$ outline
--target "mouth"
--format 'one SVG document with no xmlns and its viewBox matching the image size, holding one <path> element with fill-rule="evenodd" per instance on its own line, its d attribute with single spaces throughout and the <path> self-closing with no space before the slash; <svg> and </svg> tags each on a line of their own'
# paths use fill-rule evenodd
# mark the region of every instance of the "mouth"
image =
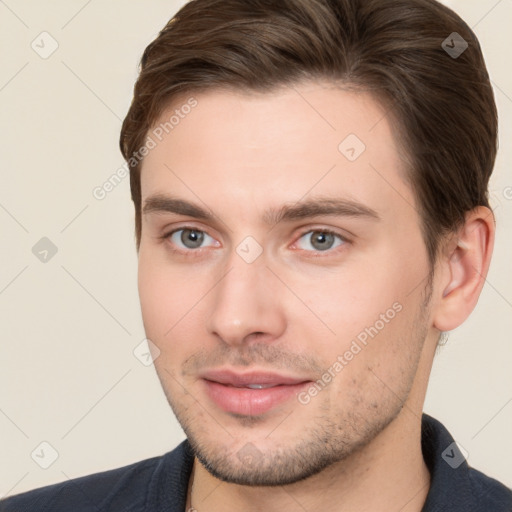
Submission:
<svg viewBox="0 0 512 512">
<path fill-rule="evenodd" d="M 250 416 L 260 415 L 273 409 L 295 397 L 301 390 L 311 384 L 311 379 L 289 376 L 268 372 L 257 372 L 239 373 L 229 370 L 216 370 L 206 372 L 200 376 L 205 386 L 205 391 L 210 400 L 222 410 L 229 413 Z"/>
</svg>

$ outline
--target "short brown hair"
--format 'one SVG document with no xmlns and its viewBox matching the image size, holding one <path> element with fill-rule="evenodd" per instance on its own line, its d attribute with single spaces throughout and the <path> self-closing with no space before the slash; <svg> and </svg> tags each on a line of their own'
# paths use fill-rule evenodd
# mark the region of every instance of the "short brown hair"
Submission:
<svg viewBox="0 0 512 512">
<path fill-rule="evenodd" d="M 124 157 L 130 164 L 131 192 L 135 207 L 135 233 L 138 251 L 141 237 L 141 210 L 140 161 L 131 157 L 144 145 L 148 132 L 171 101 L 179 94 L 215 88 L 226 88 L 263 92 L 309 79 L 327 79 L 351 88 L 369 91 L 385 105 L 394 120 L 406 160 L 410 163 L 408 177 L 416 198 L 422 221 L 422 231 L 431 264 L 435 262 L 439 242 L 442 236 L 457 229 L 464 221 L 467 212 L 481 205 L 489 207 L 487 189 L 497 150 L 497 115 L 493 92 L 479 43 L 474 33 L 457 14 L 434 0 L 191 0 L 174 16 L 144 51 L 132 103 L 121 130 L 120 145 Z M 457 40 L 469 46 L 459 57 L 448 52 Z"/>
</svg>

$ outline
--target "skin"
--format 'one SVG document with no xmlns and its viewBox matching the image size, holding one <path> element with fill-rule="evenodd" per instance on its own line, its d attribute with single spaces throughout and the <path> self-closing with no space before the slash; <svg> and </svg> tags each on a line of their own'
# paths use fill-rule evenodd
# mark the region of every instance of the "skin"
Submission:
<svg viewBox="0 0 512 512">
<path fill-rule="evenodd" d="M 213 221 L 167 212 L 151 212 L 143 215 L 139 262 L 139 292 L 146 335 L 154 343 L 155 367 L 167 399 L 197 453 L 186 505 L 200 511 L 261 510 L 314 511 L 347 510 L 385 510 L 421 511 L 431 480 L 420 451 L 421 414 L 438 335 L 461 324 L 476 304 L 488 268 L 494 237 L 493 213 L 482 207 L 468 213 L 466 225 L 443 243 L 432 280 L 415 197 L 405 179 L 404 158 L 383 108 L 370 95 L 345 91 L 318 80 L 258 95 L 217 89 L 194 95 L 199 104 L 146 155 L 141 171 L 142 205 L 154 194 L 168 194 L 211 210 Z M 224 412 L 207 396 L 200 373 L 207 369 L 270 370 L 316 382 L 344 354 L 362 331 L 375 324 L 395 304 L 401 309 L 306 405 L 294 398 L 260 415 L 242 416 Z M 380 217 L 322 215 L 268 225 L 262 217 L 266 210 L 321 197 L 344 198 L 372 208 Z M 348 134 L 356 134 L 367 148 L 355 161 L 349 161 L 337 148 Z M 254 238 L 264 252 L 249 264 L 235 250 L 248 235 Z M 199 230 L 206 235 L 199 249 L 178 230 L 187 228 Z M 322 246 L 314 236 L 326 229 L 339 233 Z M 163 122 L 189 97 L 184 95 L 161 114 Z M 254 463 L 245 456 L 249 445 Z"/>
</svg>

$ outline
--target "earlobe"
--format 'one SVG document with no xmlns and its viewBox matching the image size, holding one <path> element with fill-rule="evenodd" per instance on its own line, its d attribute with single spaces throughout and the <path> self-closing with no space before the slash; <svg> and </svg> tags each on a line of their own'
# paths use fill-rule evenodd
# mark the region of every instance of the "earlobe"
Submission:
<svg viewBox="0 0 512 512">
<path fill-rule="evenodd" d="M 456 242 L 452 242 L 443 256 L 440 265 L 442 271 L 443 281 L 439 283 L 441 292 L 435 308 L 433 321 L 435 327 L 441 331 L 447 331 L 452 330 L 464 322 L 476 305 L 488 271 L 494 242 L 495 225 L 492 211 L 485 207 L 479 207 L 467 214 L 465 224 L 457 234 Z"/>
</svg>

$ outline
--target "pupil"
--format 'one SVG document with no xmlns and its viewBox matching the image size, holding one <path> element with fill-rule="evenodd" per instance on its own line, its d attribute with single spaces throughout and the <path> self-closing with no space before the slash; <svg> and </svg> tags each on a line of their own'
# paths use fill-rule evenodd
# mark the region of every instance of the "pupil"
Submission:
<svg viewBox="0 0 512 512">
<path fill-rule="evenodd" d="M 190 248 L 195 248 L 200 246 L 205 235 L 194 230 L 183 230 L 181 238 L 184 245 Z"/>
<path fill-rule="evenodd" d="M 328 233 L 324 233 L 318 232 L 318 234 L 314 237 L 314 241 L 313 245 L 317 244 L 319 249 L 324 249 L 331 246 L 334 238 L 332 234 Z"/>
</svg>

